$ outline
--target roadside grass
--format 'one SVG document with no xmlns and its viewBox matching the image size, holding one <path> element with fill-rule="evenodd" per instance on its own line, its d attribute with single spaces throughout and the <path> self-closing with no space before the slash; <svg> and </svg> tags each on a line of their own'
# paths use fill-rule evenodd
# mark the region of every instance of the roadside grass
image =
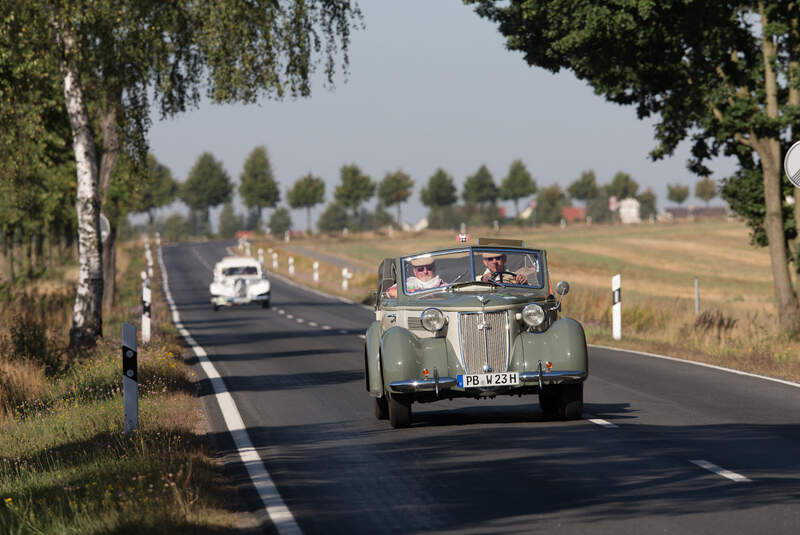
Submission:
<svg viewBox="0 0 800 535">
<path fill-rule="evenodd" d="M 470 229 L 472 245 L 479 235 L 523 239 L 527 245 L 547 249 L 552 281 L 568 280 L 572 291 L 564 298 L 564 313 L 582 322 L 591 343 L 659 353 L 796 381 L 800 380 L 800 338 L 797 333 L 782 332 L 778 328 L 768 250 L 751 246 L 747 227 L 739 221 L 709 220 L 668 224 L 612 225 L 575 225 L 562 229 L 555 225 L 532 228 L 508 227 L 496 233 L 493 229 Z M 367 304 L 376 286 L 377 267 L 382 258 L 456 246 L 454 232 L 433 230 L 419 233 L 381 232 L 303 238 L 295 242 L 306 248 L 372 267 L 375 275 L 358 275 L 350 281 L 350 292 L 341 291 L 341 270 L 321 262 L 319 288 Z M 296 281 L 310 285 L 312 257 L 284 251 L 282 242 L 263 241 L 255 246 L 279 250 L 282 263 L 279 272 L 286 275 L 285 257 L 290 253 L 295 257 Z M 622 277 L 622 341 L 612 340 L 610 278 L 618 272 Z M 700 315 L 694 316 L 694 278 L 699 280 Z"/>
<path fill-rule="evenodd" d="M 139 431 L 129 436 L 123 435 L 120 352 L 120 325 L 123 320 L 137 325 L 141 313 L 139 275 L 144 265 L 140 246 L 123 247 L 119 256 L 118 304 L 104 315 L 104 336 L 93 350 L 74 355 L 60 349 L 66 345 L 74 287 L 67 283 L 63 289 L 49 289 L 59 299 L 43 300 L 30 289 L 6 297 L 0 319 L 20 318 L 19 329 L 27 334 L 14 335 L 14 325 L 2 320 L 0 352 L 0 531 L 4 533 L 89 533 L 234 533 L 238 519 L 229 511 L 224 480 L 203 439 L 205 420 L 191 372 L 182 361 L 180 340 L 167 319 L 166 306 L 157 281 L 153 281 L 153 336 L 148 346 L 139 348 Z M 58 358 L 41 356 L 51 350 Z"/>
</svg>

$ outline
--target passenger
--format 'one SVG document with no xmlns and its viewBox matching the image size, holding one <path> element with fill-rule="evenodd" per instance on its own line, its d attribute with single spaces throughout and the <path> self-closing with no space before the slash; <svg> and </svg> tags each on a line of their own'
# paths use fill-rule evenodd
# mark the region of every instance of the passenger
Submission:
<svg viewBox="0 0 800 535">
<path fill-rule="evenodd" d="M 507 271 L 505 266 L 506 260 L 506 254 L 497 252 L 482 252 L 482 260 L 487 269 L 484 272 L 478 279 L 484 282 L 493 281 L 507 283 L 527 284 L 527 277 L 521 273 L 515 273 Z M 497 273 L 502 273 L 499 275 L 494 275 Z"/>
<path fill-rule="evenodd" d="M 419 257 L 415 258 L 410 261 L 413 271 L 413 275 L 406 280 L 406 289 L 409 293 L 427 289 L 435 288 L 447 285 L 436 273 L 436 269 L 435 260 L 429 255 Z M 396 284 L 387 289 L 387 295 L 393 298 L 397 298 L 397 286 Z"/>
</svg>

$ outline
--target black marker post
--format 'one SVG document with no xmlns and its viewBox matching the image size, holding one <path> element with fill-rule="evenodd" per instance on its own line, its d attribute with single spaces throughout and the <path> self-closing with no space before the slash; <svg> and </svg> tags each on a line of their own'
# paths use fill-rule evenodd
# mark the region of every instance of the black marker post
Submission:
<svg viewBox="0 0 800 535">
<path fill-rule="evenodd" d="M 122 323 L 122 354 L 124 421 L 124 432 L 127 436 L 138 429 L 138 389 L 137 356 L 137 342 L 136 329 L 133 325 L 126 323 Z"/>
</svg>

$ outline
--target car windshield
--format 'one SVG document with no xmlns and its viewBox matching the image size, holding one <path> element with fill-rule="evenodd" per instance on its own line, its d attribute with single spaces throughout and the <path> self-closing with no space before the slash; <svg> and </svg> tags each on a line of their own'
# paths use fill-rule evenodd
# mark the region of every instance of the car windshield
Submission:
<svg viewBox="0 0 800 535">
<path fill-rule="evenodd" d="M 233 266 L 231 267 L 223 268 L 222 272 L 224 276 L 243 275 L 257 275 L 258 273 L 256 266 Z"/>
<path fill-rule="evenodd" d="M 540 251 L 496 248 L 480 248 L 427 253 L 402 258 L 403 280 L 405 292 L 409 294 L 445 288 L 455 284 L 474 281 L 492 282 L 505 285 L 538 288 L 543 288 L 543 279 L 541 266 Z"/>
</svg>

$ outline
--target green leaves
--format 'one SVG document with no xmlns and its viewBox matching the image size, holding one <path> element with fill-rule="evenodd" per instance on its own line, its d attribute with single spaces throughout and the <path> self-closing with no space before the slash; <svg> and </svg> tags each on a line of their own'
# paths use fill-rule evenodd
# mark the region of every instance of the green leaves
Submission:
<svg viewBox="0 0 800 535">
<path fill-rule="evenodd" d="M 340 169 L 341 184 L 335 188 L 334 197 L 336 202 L 347 208 L 351 208 L 356 216 L 358 208 L 364 201 L 370 199 L 374 195 L 376 186 L 370 177 L 362 172 L 358 166 L 354 164 L 343 165 Z"/>
<path fill-rule="evenodd" d="M 229 176 L 222 166 L 221 162 L 217 161 L 210 152 L 205 152 L 197 160 L 190 171 L 188 178 L 180 189 L 180 199 L 193 210 L 206 210 L 210 207 L 216 206 L 230 200 L 232 189 Z"/>
<path fill-rule="evenodd" d="M 457 200 L 457 191 L 454 185 L 453 178 L 441 168 L 440 168 L 429 178 L 427 186 L 422 189 L 421 194 L 421 200 L 424 205 L 433 208 L 448 206 L 453 205 Z"/>
<path fill-rule="evenodd" d="M 465 182 L 462 196 L 465 201 L 482 205 L 485 203 L 494 203 L 497 199 L 499 195 L 498 189 L 494 182 L 491 174 L 485 165 L 481 165 L 475 174 L 468 176 Z"/>
<path fill-rule="evenodd" d="M 245 162 L 240 178 L 239 194 L 248 208 L 263 208 L 274 207 L 280 200 L 280 191 L 273 174 L 266 147 L 255 147 Z"/>
</svg>

